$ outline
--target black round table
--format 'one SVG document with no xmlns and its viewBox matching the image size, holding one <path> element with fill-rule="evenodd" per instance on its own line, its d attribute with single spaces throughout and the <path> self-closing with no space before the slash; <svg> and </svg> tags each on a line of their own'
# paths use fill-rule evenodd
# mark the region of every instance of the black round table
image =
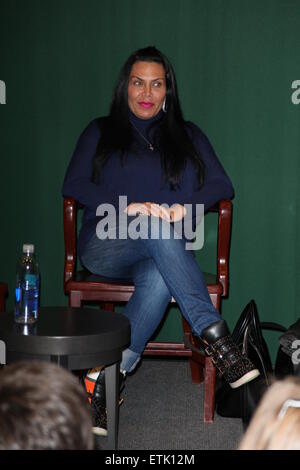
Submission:
<svg viewBox="0 0 300 470">
<path fill-rule="evenodd" d="M 30 325 L 22 325 L 14 322 L 14 312 L 5 312 L 0 314 L 0 339 L 5 343 L 6 358 L 5 363 L 9 364 L 18 360 L 30 360 L 34 359 L 50 361 L 71 370 L 88 369 L 101 365 L 105 365 L 108 438 L 107 447 L 111 449 L 117 449 L 119 384 L 119 366 L 123 351 L 130 341 L 130 325 L 128 320 L 124 315 L 91 308 L 45 307 L 40 307 L 37 323 Z"/>
</svg>

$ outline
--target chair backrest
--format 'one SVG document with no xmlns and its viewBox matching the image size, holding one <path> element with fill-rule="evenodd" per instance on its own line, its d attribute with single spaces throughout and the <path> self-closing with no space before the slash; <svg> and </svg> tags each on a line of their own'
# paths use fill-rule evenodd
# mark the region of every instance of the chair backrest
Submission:
<svg viewBox="0 0 300 470">
<path fill-rule="evenodd" d="M 229 257 L 232 217 L 232 202 L 229 200 L 221 200 L 216 205 L 209 209 L 209 212 L 218 212 L 218 227 L 217 250 L 217 277 L 223 288 L 222 297 L 226 297 L 228 294 L 229 278 Z M 65 252 L 64 275 L 64 287 L 68 281 L 73 278 L 76 268 L 77 252 L 76 248 L 77 242 L 77 211 L 80 206 L 74 199 L 67 197 L 64 200 L 64 230 Z"/>
</svg>

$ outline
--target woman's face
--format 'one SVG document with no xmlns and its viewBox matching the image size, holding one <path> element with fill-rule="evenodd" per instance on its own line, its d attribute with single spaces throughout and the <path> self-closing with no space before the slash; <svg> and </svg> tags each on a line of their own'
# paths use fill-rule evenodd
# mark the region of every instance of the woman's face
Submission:
<svg viewBox="0 0 300 470">
<path fill-rule="evenodd" d="M 148 119 L 153 117 L 158 114 L 162 107 L 166 93 L 166 86 L 165 71 L 163 65 L 155 62 L 136 61 L 132 67 L 129 79 L 128 90 L 128 104 L 131 111 L 138 117 L 142 119 Z"/>
</svg>

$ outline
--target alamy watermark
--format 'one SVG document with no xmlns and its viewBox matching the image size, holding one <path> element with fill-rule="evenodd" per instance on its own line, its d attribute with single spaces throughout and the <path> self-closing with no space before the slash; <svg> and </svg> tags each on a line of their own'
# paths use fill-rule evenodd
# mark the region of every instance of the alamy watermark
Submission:
<svg viewBox="0 0 300 470">
<path fill-rule="evenodd" d="M 294 340 L 292 343 L 292 349 L 296 349 L 295 350 L 292 354 L 291 358 L 294 365 L 299 365 L 300 363 L 300 339 L 298 340 Z"/>
<path fill-rule="evenodd" d="M 6 85 L 4 81 L 0 80 L 0 104 L 6 104 Z"/>
<path fill-rule="evenodd" d="M 98 223 L 96 229 L 97 237 L 102 240 L 107 239 L 130 239 L 135 240 L 140 239 L 172 239 L 170 238 L 186 240 L 185 247 L 188 250 L 198 250 L 202 248 L 204 244 L 204 204 L 183 204 L 185 215 L 182 220 L 171 223 L 151 214 L 150 215 L 138 214 L 134 216 L 128 216 L 126 210 L 128 206 L 127 200 L 127 196 L 119 196 L 119 205 L 118 212 L 113 204 L 104 203 L 99 205 L 95 214 L 102 217 Z M 173 206 L 169 207 L 166 203 L 159 206 L 171 211 Z M 192 229 L 196 226 L 195 230 Z"/>
<path fill-rule="evenodd" d="M 291 88 L 295 90 L 292 94 L 291 96 L 291 100 L 294 105 L 296 105 L 300 104 L 300 80 L 294 80 L 291 85 Z"/>
<path fill-rule="evenodd" d="M 6 364 L 6 345 L 4 341 L 2 340 L 0 340 L 0 364 L 2 365 Z"/>
</svg>

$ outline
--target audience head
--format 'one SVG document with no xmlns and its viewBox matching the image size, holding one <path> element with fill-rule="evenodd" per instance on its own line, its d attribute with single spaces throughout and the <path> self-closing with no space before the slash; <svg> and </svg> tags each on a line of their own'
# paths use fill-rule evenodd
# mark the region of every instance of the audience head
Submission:
<svg viewBox="0 0 300 470">
<path fill-rule="evenodd" d="M 284 380 L 273 383 L 263 397 L 239 446 L 239 450 L 300 450 L 300 379 L 292 376 L 284 379 Z"/>
<path fill-rule="evenodd" d="M 87 397 L 77 378 L 68 371 L 48 362 L 32 361 L 21 361 L 5 367 L 0 371 L 0 449 L 13 450 L 64 450 L 62 449 L 73 450 L 79 449 L 86 450 L 93 448 L 93 441 L 92 426 Z"/>
</svg>

